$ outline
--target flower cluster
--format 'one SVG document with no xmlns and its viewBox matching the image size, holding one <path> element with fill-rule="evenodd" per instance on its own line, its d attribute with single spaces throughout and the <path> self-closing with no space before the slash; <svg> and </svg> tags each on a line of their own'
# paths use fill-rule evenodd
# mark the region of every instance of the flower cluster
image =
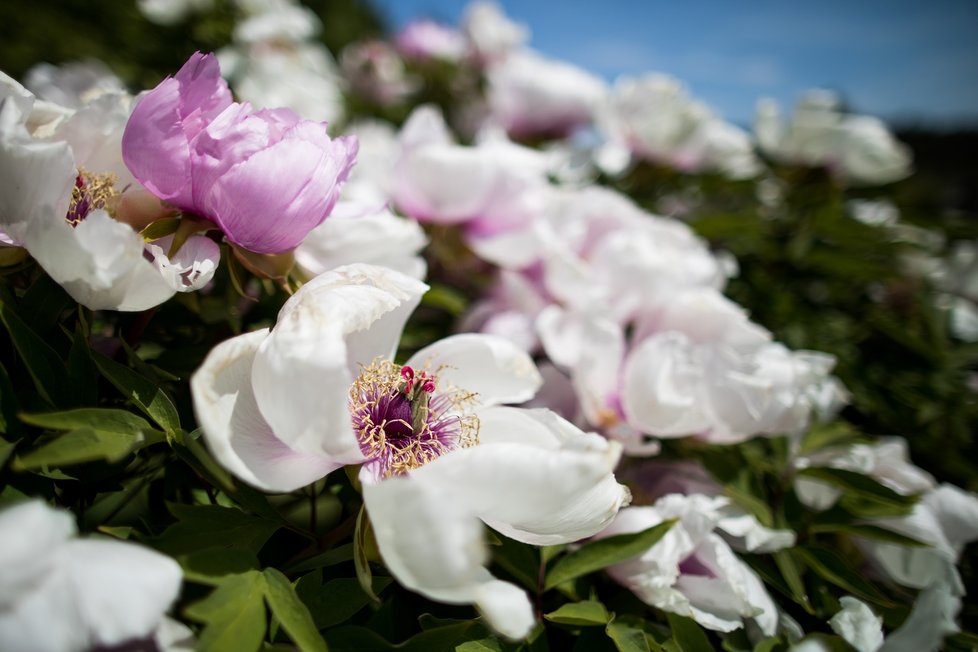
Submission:
<svg viewBox="0 0 978 652">
<path fill-rule="evenodd" d="M 218 54 L 195 53 L 153 89 L 134 95 L 98 61 L 36 66 L 19 81 L 0 78 L 0 649 L 60 652 L 113 649 L 258 651 L 292 643 L 298 649 L 649 649 L 888 650 L 965 649 L 978 522 L 970 424 L 977 415 L 975 247 L 967 228 L 925 229 L 905 199 L 920 190 L 886 185 L 912 182 L 910 152 L 875 118 L 848 114 L 824 91 L 805 96 L 789 123 L 762 100 L 753 135 L 728 122 L 663 72 L 607 81 L 531 49 L 529 30 L 486 1 L 471 4 L 458 27 L 421 18 L 389 38 L 348 39 L 336 65 L 320 36 L 332 24 L 295 0 L 139 1 L 146 18 L 164 26 L 193 22 L 232 39 Z"/>
</svg>

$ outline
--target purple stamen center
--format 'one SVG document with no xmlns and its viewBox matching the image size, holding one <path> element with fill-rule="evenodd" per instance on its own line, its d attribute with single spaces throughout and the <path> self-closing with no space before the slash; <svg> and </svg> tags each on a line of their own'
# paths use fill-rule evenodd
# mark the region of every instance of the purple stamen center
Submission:
<svg viewBox="0 0 978 652">
<path fill-rule="evenodd" d="M 118 194 L 114 187 L 116 179 L 115 175 L 108 174 L 102 175 L 95 175 L 80 169 L 76 176 L 68 211 L 64 219 L 73 226 L 76 226 L 94 210 L 107 209 L 112 199 Z"/>
<path fill-rule="evenodd" d="M 437 391 L 437 374 L 397 365 L 387 360 L 378 359 L 364 369 L 350 388 L 350 405 L 352 424 L 368 466 L 378 478 L 401 474 L 419 467 L 446 452 L 477 443 L 478 418 L 465 412 L 474 395 L 459 390 Z"/>
</svg>

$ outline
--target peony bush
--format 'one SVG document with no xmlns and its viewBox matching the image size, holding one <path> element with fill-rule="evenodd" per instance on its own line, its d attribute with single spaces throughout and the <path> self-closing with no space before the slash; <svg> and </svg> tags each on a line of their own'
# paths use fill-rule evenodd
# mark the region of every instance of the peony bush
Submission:
<svg viewBox="0 0 978 652">
<path fill-rule="evenodd" d="M 752 132 L 726 121 L 676 79 L 657 71 L 609 82 L 532 49 L 530 32 L 490 2 L 473 2 L 458 26 L 419 17 L 396 34 L 334 34 L 329 19 L 295 0 L 140 2 L 130 21 L 146 34 L 203 25 L 164 77 L 146 83 L 158 61 L 44 63 L 0 80 L 0 647 L 10 651 L 165 650 L 621 650 L 978 650 L 974 597 L 978 508 L 975 217 L 914 171 L 913 150 L 878 119 L 845 111 L 826 90 L 806 93 L 788 119 L 761 97 Z"/>
</svg>

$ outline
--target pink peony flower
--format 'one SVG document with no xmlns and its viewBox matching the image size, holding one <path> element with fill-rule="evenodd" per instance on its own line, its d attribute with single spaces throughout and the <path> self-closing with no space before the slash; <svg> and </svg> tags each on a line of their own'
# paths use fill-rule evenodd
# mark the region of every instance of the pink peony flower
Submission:
<svg viewBox="0 0 978 652">
<path fill-rule="evenodd" d="M 205 217 L 219 226 L 231 242 L 256 253 L 281 253 L 295 248 L 310 231 L 328 216 L 356 158 L 358 144 L 355 137 L 328 138 L 324 123 L 303 120 L 289 108 L 252 111 L 250 104 L 233 102 L 214 55 L 195 53 L 174 77 L 166 79 L 139 101 L 126 128 L 122 143 L 124 161 L 135 177 L 156 196 L 183 210 Z"/>
</svg>

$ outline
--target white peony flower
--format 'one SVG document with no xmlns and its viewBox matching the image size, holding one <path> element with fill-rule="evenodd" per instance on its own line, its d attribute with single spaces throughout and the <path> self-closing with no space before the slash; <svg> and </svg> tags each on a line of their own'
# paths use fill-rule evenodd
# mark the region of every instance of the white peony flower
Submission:
<svg viewBox="0 0 978 652">
<path fill-rule="evenodd" d="M 594 434 L 585 434 L 551 412 L 493 406 L 529 400 L 541 382 L 531 358 L 503 339 L 475 334 L 452 336 L 420 350 L 402 366 L 390 361 L 405 322 L 428 286 L 387 268 L 358 264 L 327 271 L 302 287 L 283 307 L 275 327 L 231 338 L 214 349 L 191 380 L 195 409 L 207 443 L 217 460 L 244 481 L 269 491 L 290 491 L 314 481 L 340 466 L 359 463 L 365 503 L 383 559 L 401 584 L 438 601 L 476 604 L 496 630 L 514 639 L 526 635 L 533 623 L 531 604 L 521 590 L 488 574 L 480 520 L 513 538 L 535 544 L 553 544 L 580 539 L 604 528 L 629 496 L 611 475 L 621 449 Z"/>
<path fill-rule="evenodd" d="M 876 118 L 842 113 L 836 95 L 826 90 L 814 90 L 806 94 L 798 103 L 790 123 L 786 124 L 781 118 L 777 105 L 771 100 L 763 100 L 758 103 L 754 129 L 759 146 L 764 153 L 777 161 L 814 167 L 827 167 L 840 179 L 853 185 L 879 185 L 899 180 L 911 174 L 911 154 L 908 148 L 896 140 L 883 123 Z"/>
<path fill-rule="evenodd" d="M 150 549 L 135 544 L 109 539 L 79 538 L 71 514 L 51 508 L 38 499 L 5 508 L 0 514 L 0 617 L 0 648 L 10 652 L 80 652 L 101 646 L 109 647 L 153 636 L 164 621 L 164 613 L 178 595 L 183 573 L 175 561 Z"/>
<path fill-rule="evenodd" d="M 611 566 L 606 570 L 614 579 L 631 590 L 643 601 L 662 610 L 693 618 L 701 625 L 712 630 L 728 632 L 742 627 L 745 619 L 753 619 L 765 635 L 770 636 L 777 630 L 778 610 L 757 575 L 740 559 L 716 531 L 727 498 L 672 494 L 659 499 L 653 506 L 631 507 L 621 510 L 613 524 L 599 534 L 598 538 L 641 531 L 673 518 L 679 519 L 658 543 L 637 557 Z"/>
<path fill-rule="evenodd" d="M 107 92 L 77 111 L 52 111 L 50 106 L 39 103 L 11 79 L 0 77 L 0 173 L 4 185 L 0 197 L 0 227 L 13 243 L 24 247 L 75 300 L 92 309 L 143 310 L 162 303 L 178 291 L 196 290 L 208 281 L 220 256 L 217 244 L 201 236 L 192 236 L 172 260 L 160 244 L 147 246 L 135 230 L 170 212 L 134 180 L 121 159 L 121 138 L 131 107 L 131 97 Z"/>
<path fill-rule="evenodd" d="M 337 122 L 344 118 L 343 80 L 330 52 L 314 38 L 321 30 L 322 24 L 313 11 L 292 0 L 236 0 L 245 16 L 236 26 L 233 35 L 234 42 L 217 53 L 222 73 L 227 78 L 237 98 L 258 108 L 288 107 L 307 120 Z"/>
<path fill-rule="evenodd" d="M 296 264 L 312 277 L 340 265 L 358 262 L 375 264 L 391 268 L 418 279 L 423 279 L 426 272 L 426 263 L 419 253 L 428 241 L 420 226 L 414 221 L 396 216 L 385 207 L 375 207 L 361 203 L 340 201 L 336 204 L 329 218 L 312 230 L 295 250 Z"/>
<path fill-rule="evenodd" d="M 550 306 L 541 311 L 536 322 L 545 351 L 555 363 L 568 369 L 588 422 L 624 444 L 630 453 L 640 455 L 655 452 L 655 445 L 645 441 L 644 435 L 663 437 L 696 436 L 715 443 L 735 443 L 760 435 L 775 435 L 802 432 L 814 413 L 831 413 L 842 401 L 838 382 L 829 375 L 834 360 L 828 355 L 805 351 L 792 352 L 770 339 L 768 331 L 750 322 L 740 308 L 709 287 L 686 290 L 634 322 L 617 323 L 608 317 Z"/>
<path fill-rule="evenodd" d="M 718 117 L 705 105 L 690 98 L 684 84 L 666 75 L 653 73 L 638 77 L 619 77 L 598 115 L 598 126 L 608 140 L 596 153 L 596 162 L 610 174 L 617 174 L 623 171 L 632 158 L 646 160 L 687 172 L 718 172 L 733 178 L 747 178 L 755 176 L 760 170 L 749 136 L 742 130 Z"/>
<path fill-rule="evenodd" d="M 548 157 L 537 151 L 515 145 L 507 140 L 489 139 L 474 146 L 464 146 L 455 143 L 440 113 L 431 106 L 423 106 L 416 110 L 404 125 L 399 136 L 401 148 L 393 172 L 392 197 L 398 208 L 419 221 L 442 224 L 464 224 L 471 237 L 483 238 L 521 229 L 542 210 L 540 195 L 536 191 L 547 186 Z"/>
<path fill-rule="evenodd" d="M 797 468 L 818 467 L 836 468 L 864 474 L 904 496 L 919 494 L 920 498 L 907 516 L 872 519 L 871 524 L 899 533 L 926 544 L 922 546 L 908 546 L 867 539 L 857 539 L 857 543 L 875 569 L 898 584 L 921 590 L 937 582 L 946 585 L 954 595 L 963 595 L 964 589 L 955 566 L 965 544 L 978 539 L 978 496 L 947 484 L 938 485 L 932 476 L 910 462 L 906 443 L 902 438 L 885 438 L 872 445 L 859 444 L 841 449 L 829 449 L 795 459 L 794 464 Z M 796 493 L 802 503 L 814 509 L 823 510 L 832 506 L 841 495 L 839 490 L 813 478 L 798 475 L 793 483 Z"/>
<path fill-rule="evenodd" d="M 523 45 L 529 40 L 530 34 L 529 30 L 525 25 L 511 21 L 495 2 L 477 1 L 469 4 L 465 11 L 462 22 L 462 28 L 476 57 L 485 62 L 499 59 Z"/>
<path fill-rule="evenodd" d="M 961 599 L 950 592 L 947 585 L 937 582 L 924 590 L 918 595 L 910 614 L 900 627 L 884 638 L 881 618 L 873 613 L 866 604 L 850 596 L 843 596 L 840 600 L 842 609 L 829 620 L 830 627 L 858 652 L 933 652 L 941 648 L 944 637 L 961 631 L 954 620 L 961 605 Z M 790 652 L 830 652 L 829 646 L 819 639 L 810 638 L 792 647 Z"/>
<path fill-rule="evenodd" d="M 604 81 L 582 69 L 568 63 L 544 57 L 528 48 L 510 54 L 500 61 L 491 65 L 486 71 L 489 119 L 504 128 L 512 137 L 542 136 L 556 138 L 566 136 L 576 129 L 590 124 L 598 107 L 608 92 Z"/>
</svg>

